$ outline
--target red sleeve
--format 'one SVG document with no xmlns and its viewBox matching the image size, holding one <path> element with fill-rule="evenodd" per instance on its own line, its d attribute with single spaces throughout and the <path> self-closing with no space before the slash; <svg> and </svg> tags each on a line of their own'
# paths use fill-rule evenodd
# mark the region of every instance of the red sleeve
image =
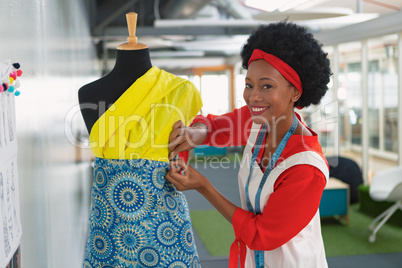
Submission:
<svg viewBox="0 0 402 268">
<path fill-rule="evenodd" d="M 300 165 L 288 169 L 279 177 L 274 186 L 274 191 L 269 198 L 262 214 L 256 215 L 251 212 L 238 208 L 235 212 L 232 221 L 236 239 L 245 243 L 250 249 L 257 250 L 272 250 L 281 246 L 286 243 L 303 230 L 312 219 L 318 210 L 322 193 L 326 184 L 326 178 L 319 169 L 309 165 Z"/>
<path fill-rule="evenodd" d="M 218 116 L 209 114 L 205 117 L 201 115 L 196 116 L 191 125 L 200 122 L 206 124 L 208 127 L 208 135 L 207 139 L 202 144 L 219 147 L 233 146 L 246 145 L 250 132 L 252 124 L 252 120 L 250 112 L 247 106 L 243 106 L 242 108 L 236 109 L 232 112 Z"/>
</svg>

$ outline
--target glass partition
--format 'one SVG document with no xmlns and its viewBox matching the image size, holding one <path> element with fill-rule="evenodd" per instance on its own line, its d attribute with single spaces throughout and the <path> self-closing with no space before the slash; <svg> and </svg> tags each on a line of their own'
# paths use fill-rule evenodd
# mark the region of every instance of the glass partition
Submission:
<svg viewBox="0 0 402 268">
<path fill-rule="evenodd" d="M 229 112 L 229 83 L 228 74 L 225 70 L 219 73 L 217 72 L 211 73 L 205 72 L 201 78 L 200 85 L 200 90 L 203 103 L 202 113 L 205 115 L 210 114 L 220 115 Z"/>
<path fill-rule="evenodd" d="M 362 89 L 361 56 L 361 42 L 353 42 L 339 45 L 339 73 L 338 80 L 339 86 L 337 93 L 340 103 L 339 102 L 340 112 L 340 139 L 342 144 L 347 147 L 350 145 L 356 145 L 361 146 L 362 128 Z"/>
<path fill-rule="evenodd" d="M 318 134 L 319 141 L 325 155 L 330 155 L 338 154 L 338 145 L 335 139 L 338 139 L 339 115 L 338 102 L 334 93 L 334 86 L 336 86 L 333 80 L 332 75 L 328 84 L 328 90 L 318 105 L 312 105 L 301 110 L 294 109 L 301 114 L 306 124 L 314 131 Z M 331 66 L 330 67 L 332 72 L 334 71 L 333 60 L 334 52 L 333 47 L 325 47 L 322 49 L 328 53 L 328 58 L 330 61 Z"/>
<path fill-rule="evenodd" d="M 369 142 L 370 148 L 380 149 L 380 124 L 379 120 L 380 116 L 381 98 L 382 94 L 381 93 L 382 86 L 380 69 L 378 60 L 370 60 L 368 66 L 368 112 L 370 119 L 368 122 L 369 124 Z"/>
<path fill-rule="evenodd" d="M 398 88 L 397 44 L 398 35 L 388 35 L 368 40 L 369 74 L 368 78 L 369 106 L 370 123 L 369 127 L 370 133 L 370 147 L 382 151 L 394 153 L 398 151 L 397 130 Z"/>
<path fill-rule="evenodd" d="M 197 74 L 189 76 L 182 76 L 190 81 L 197 87 L 201 94 L 203 105 L 200 112 L 205 116 L 208 114 L 220 115 L 229 112 L 229 102 L 230 98 L 229 93 L 230 93 L 229 84 L 229 71 L 221 70 L 223 71 L 204 71 L 201 76 Z"/>
</svg>

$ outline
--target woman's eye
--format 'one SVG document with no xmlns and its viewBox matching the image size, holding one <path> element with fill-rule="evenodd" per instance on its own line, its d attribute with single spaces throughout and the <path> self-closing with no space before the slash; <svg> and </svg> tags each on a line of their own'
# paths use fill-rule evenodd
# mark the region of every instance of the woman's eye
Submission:
<svg viewBox="0 0 402 268">
<path fill-rule="evenodd" d="M 263 86 L 263 89 L 268 89 L 272 88 L 272 86 L 268 84 L 267 84 Z"/>
<path fill-rule="evenodd" d="M 249 84 L 245 84 L 245 88 L 251 88 L 253 87 Z"/>
</svg>

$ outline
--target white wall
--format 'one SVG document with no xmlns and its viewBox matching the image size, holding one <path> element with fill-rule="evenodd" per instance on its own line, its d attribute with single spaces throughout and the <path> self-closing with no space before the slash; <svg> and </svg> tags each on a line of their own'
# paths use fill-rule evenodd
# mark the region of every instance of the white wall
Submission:
<svg viewBox="0 0 402 268">
<path fill-rule="evenodd" d="M 89 165 L 75 163 L 75 147 L 66 136 L 65 131 L 75 134 L 79 130 L 85 131 L 81 116 L 76 108 L 78 103 L 77 92 L 81 85 L 93 80 L 98 75 L 94 49 L 90 39 L 89 27 L 84 15 L 85 9 L 82 0 L 0 0 L 0 62 L 19 62 L 23 71 L 21 82 L 21 95 L 16 98 L 19 185 L 21 201 L 21 212 L 23 235 L 21 247 L 23 267 L 33 268 L 58 267 L 80 267 L 86 235 L 90 185 Z M 66 116 L 73 120 L 73 125 L 69 120 L 66 128 Z"/>
</svg>

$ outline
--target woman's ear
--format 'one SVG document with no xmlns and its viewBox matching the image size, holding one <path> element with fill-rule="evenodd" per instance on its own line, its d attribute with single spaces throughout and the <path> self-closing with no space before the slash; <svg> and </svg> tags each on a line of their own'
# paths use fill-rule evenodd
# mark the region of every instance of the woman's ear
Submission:
<svg viewBox="0 0 402 268">
<path fill-rule="evenodd" d="M 294 86 L 293 85 L 291 86 L 292 90 L 292 101 L 294 102 L 298 101 L 298 100 L 301 96 L 301 94 L 299 90 Z"/>
</svg>

